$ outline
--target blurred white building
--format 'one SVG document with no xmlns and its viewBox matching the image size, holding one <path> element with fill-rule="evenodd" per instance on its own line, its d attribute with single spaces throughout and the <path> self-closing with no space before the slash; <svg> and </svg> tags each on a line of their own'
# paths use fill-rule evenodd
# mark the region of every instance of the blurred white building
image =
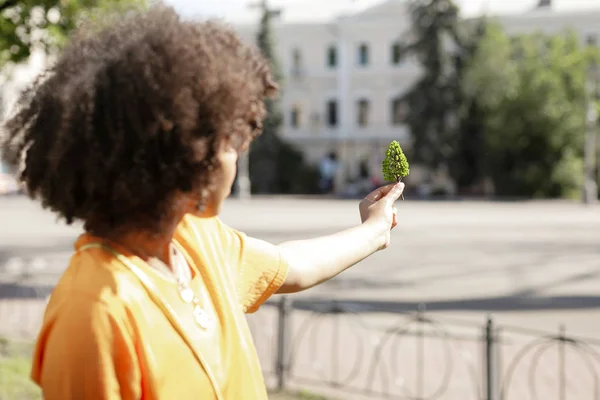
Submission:
<svg viewBox="0 0 600 400">
<path fill-rule="evenodd" d="M 27 63 L 15 66 L 8 67 L 0 72 L 0 127 L 2 122 L 14 109 L 19 93 L 25 89 L 42 71 L 46 64 L 46 57 L 44 53 L 40 51 L 34 51 Z M 0 161 L 0 195 L 18 191 L 18 187 L 15 180 L 12 175 L 13 171 L 6 165 Z M 3 134 L 0 128 L 0 136 Z"/>
<path fill-rule="evenodd" d="M 397 140 L 406 148 L 410 148 L 410 134 L 404 123 L 404 108 L 397 98 L 411 86 L 421 70 L 414 59 L 400 60 L 398 40 L 406 40 L 410 31 L 407 4 L 405 0 L 389 0 L 362 12 L 323 23 L 306 24 L 278 23 L 275 27 L 276 43 L 285 78 L 283 100 L 285 125 L 282 134 L 302 149 L 310 162 L 316 163 L 330 151 L 336 150 L 344 166 L 339 182 L 344 184 L 359 177 L 361 161 L 368 161 L 374 174 L 379 174 L 379 163 L 390 141 Z M 600 8 L 574 11 L 555 10 L 550 6 L 542 6 L 526 13 L 493 16 L 511 33 L 524 33 L 536 31 L 555 34 L 570 27 L 580 33 L 583 41 L 592 40 L 600 31 Z M 240 26 L 239 31 L 248 40 L 255 40 L 256 27 Z M 419 183 L 425 178 L 421 171 L 411 168 L 410 182 Z M 433 185 L 446 185 L 446 190 L 453 190 L 443 175 L 433 178 Z"/>
<path fill-rule="evenodd" d="M 408 131 L 403 122 L 404 111 L 400 102 L 396 100 L 413 82 L 419 71 L 417 63 L 407 60 L 400 60 L 397 42 L 408 29 L 405 1 L 389 1 L 354 15 L 343 17 L 326 23 L 286 24 L 275 24 L 275 36 L 280 62 L 285 78 L 283 94 L 284 124 L 283 135 L 302 149 L 308 162 L 316 163 L 332 151 L 336 151 L 343 167 L 339 170 L 341 179 L 354 178 L 359 176 L 361 161 L 371 166 L 372 170 L 379 171 L 381 160 L 390 141 L 397 140 L 406 144 L 409 138 Z M 240 27 L 239 31 L 247 40 L 254 40 L 257 27 Z"/>
<path fill-rule="evenodd" d="M 13 110 L 14 104 L 18 97 L 19 93 L 25 89 L 43 70 L 46 66 L 47 58 L 43 51 L 39 50 L 34 50 L 26 63 L 8 67 L 0 72 L 0 121 Z"/>
</svg>

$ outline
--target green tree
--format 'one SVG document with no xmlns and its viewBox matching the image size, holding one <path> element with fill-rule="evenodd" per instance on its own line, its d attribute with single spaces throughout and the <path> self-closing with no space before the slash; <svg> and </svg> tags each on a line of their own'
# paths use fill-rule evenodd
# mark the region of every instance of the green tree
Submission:
<svg viewBox="0 0 600 400">
<path fill-rule="evenodd" d="M 281 138 L 281 131 L 283 123 L 283 114 L 280 97 L 265 99 L 267 115 L 263 123 L 263 132 L 253 143 L 250 150 L 249 160 L 252 191 L 258 193 L 312 193 L 318 191 L 318 175 L 315 169 L 305 164 L 303 153 Z M 283 75 L 275 49 L 275 40 L 272 23 L 278 12 L 270 9 L 265 0 L 262 4 L 262 14 L 257 39 L 257 45 L 270 63 L 273 75 L 282 90 L 284 85 Z"/>
<path fill-rule="evenodd" d="M 580 45 L 578 36 L 573 32 L 552 36 L 537 34 L 526 35 L 510 38 L 497 25 L 488 29 L 476 54 L 468 68 L 463 83 L 465 92 L 477 97 L 480 106 L 485 112 L 485 149 L 487 168 L 494 183 L 496 194 L 504 196 L 543 197 L 573 197 L 579 195 L 582 183 L 583 169 L 582 153 L 584 140 L 586 112 L 586 84 L 590 62 L 597 57 L 597 53 Z"/>
<path fill-rule="evenodd" d="M 404 45 L 404 56 L 411 55 L 417 59 L 421 66 L 423 74 L 405 95 L 404 99 L 409 107 L 406 121 L 410 129 L 412 140 L 411 157 L 415 163 L 430 170 L 444 167 L 459 189 L 471 190 L 473 186 L 481 185 L 485 178 L 483 157 L 480 150 L 483 144 L 483 111 L 478 105 L 477 100 L 463 91 L 462 82 L 466 67 L 477 50 L 488 21 L 484 18 L 468 21 L 460 19 L 459 9 L 453 0 L 411 0 L 410 6 L 411 32 L 413 39 Z"/>
<path fill-rule="evenodd" d="M 265 99 L 267 115 L 263 123 L 263 132 L 252 144 L 249 157 L 250 175 L 253 192 L 264 193 L 271 193 L 279 191 L 277 187 L 278 176 L 280 172 L 277 167 L 277 159 L 282 143 L 279 135 L 283 121 L 283 115 L 280 97 Z M 275 49 L 274 34 L 272 24 L 273 19 L 279 15 L 278 11 L 270 9 L 265 0 L 262 4 L 262 12 L 257 39 L 257 44 L 262 53 L 269 61 L 274 78 L 281 88 L 283 84 L 283 77 Z"/>
<path fill-rule="evenodd" d="M 480 46 L 484 35 L 489 26 L 486 17 L 462 23 L 463 37 L 456 47 L 454 54 L 454 71 L 455 77 L 451 83 L 451 89 L 454 97 L 455 117 L 456 123 L 454 127 L 456 138 L 453 149 L 449 156 L 449 175 L 454 179 L 459 191 L 475 194 L 485 193 L 486 189 L 485 181 L 487 177 L 485 147 L 485 129 L 484 124 L 485 112 L 480 105 L 477 97 L 464 90 L 464 84 L 465 74 Z"/>
<path fill-rule="evenodd" d="M 92 18 L 99 13 L 108 11 L 115 12 L 123 11 L 131 7 L 142 7 L 146 5 L 146 0 L 0 0 L 0 68 L 10 62 L 17 63 L 24 61 L 29 57 L 33 48 L 38 47 L 49 53 L 55 52 L 63 45 L 68 34 L 76 27 L 78 22 L 84 18 Z"/>
<path fill-rule="evenodd" d="M 414 163 L 433 169 L 446 165 L 456 147 L 457 137 L 455 126 L 452 122 L 456 115 L 457 110 L 456 97 L 456 52 L 448 50 L 462 47 L 463 38 L 460 29 L 459 10 L 452 0 L 411 0 L 409 7 L 412 39 L 403 45 L 403 55 L 415 57 L 421 65 L 423 72 L 420 77 L 404 96 L 408 108 L 406 120 L 412 135 L 412 146 L 409 152 Z"/>
</svg>

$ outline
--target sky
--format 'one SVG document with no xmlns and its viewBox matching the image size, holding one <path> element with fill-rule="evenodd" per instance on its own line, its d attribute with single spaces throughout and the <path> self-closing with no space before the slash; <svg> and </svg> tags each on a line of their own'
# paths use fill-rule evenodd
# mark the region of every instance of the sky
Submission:
<svg viewBox="0 0 600 400">
<path fill-rule="evenodd" d="M 384 0 L 271 0 L 270 4 L 275 7 L 283 9 L 282 20 L 289 22 L 304 22 L 328 20 L 342 14 L 353 13 L 382 2 Z M 258 13 L 249 7 L 251 3 L 256 3 L 261 0 L 162 0 L 177 9 L 179 13 L 187 17 L 210 18 L 222 18 L 231 23 L 246 23 L 255 21 Z M 480 14 L 485 11 L 492 13 L 515 13 L 527 11 L 535 6 L 539 0 L 455 0 L 464 14 L 470 16 Z M 556 10 L 576 9 L 596 7 L 600 8 L 600 0 L 554 0 L 554 6 Z"/>
</svg>

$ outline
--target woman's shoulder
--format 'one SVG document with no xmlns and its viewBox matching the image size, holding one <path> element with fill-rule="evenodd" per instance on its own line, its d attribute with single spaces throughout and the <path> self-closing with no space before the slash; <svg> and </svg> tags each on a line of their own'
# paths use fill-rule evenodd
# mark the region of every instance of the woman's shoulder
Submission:
<svg viewBox="0 0 600 400">
<path fill-rule="evenodd" d="M 243 246 L 244 235 L 230 227 L 217 217 L 203 218 L 191 215 L 187 215 L 181 222 L 176 231 L 175 238 L 189 253 L 198 255 L 203 263 L 214 263 L 221 264 L 225 262 L 228 264 L 236 264 L 237 260 L 236 256 Z"/>
<path fill-rule="evenodd" d="M 55 308 L 65 309 L 70 304 L 77 303 L 81 306 L 85 307 L 118 311 L 125 309 L 128 298 L 136 296 L 136 287 L 132 274 L 120 266 L 117 261 L 106 252 L 99 248 L 94 248 L 83 251 L 78 251 L 72 256 L 69 264 L 53 290 L 49 300 L 48 311 Z"/>
<path fill-rule="evenodd" d="M 206 218 L 195 216 L 188 213 L 182 220 L 178 226 L 176 232 L 176 236 L 183 239 L 190 239 L 195 241 L 200 240 L 205 243 L 225 240 L 235 231 L 225 224 L 218 216 Z"/>
</svg>

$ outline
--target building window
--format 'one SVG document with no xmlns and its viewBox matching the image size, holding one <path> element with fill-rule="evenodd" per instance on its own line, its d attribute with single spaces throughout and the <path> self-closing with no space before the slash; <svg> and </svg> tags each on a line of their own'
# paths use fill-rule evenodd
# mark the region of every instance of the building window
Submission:
<svg viewBox="0 0 600 400">
<path fill-rule="evenodd" d="M 329 68 L 333 68 L 337 66 L 337 48 L 334 46 L 330 46 L 327 51 L 327 65 Z"/>
<path fill-rule="evenodd" d="M 317 112 L 313 112 L 310 117 L 310 123 L 311 123 L 313 128 L 319 128 L 321 125 L 321 114 L 320 114 Z"/>
<path fill-rule="evenodd" d="M 391 123 L 395 126 L 404 124 L 406 115 L 406 106 L 403 100 L 399 98 L 394 98 L 391 103 Z"/>
<path fill-rule="evenodd" d="M 301 74 L 302 68 L 302 55 L 300 49 L 296 48 L 292 50 L 292 74 L 293 76 L 297 76 Z"/>
<path fill-rule="evenodd" d="M 402 59 L 402 48 L 400 43 L 394 43 L 391 48 L 391 60 L 393 65 L 397 65 L 401 63 Z"/>
<path fill-rule="evenodd" d="M 290 113 L 290 124 L 292 128 L 299 128 L 301 125 L 301 109 L 299 105 L 294 105 L 291 110 Z"/>
<path fill-rule="evenodd" d="M 317 112 L 313 112 L 311 116 L 311 123 L 313 128 L 317 128 L 320 127 L 321 121 L 321 115 Z"/>
<path fill-rule="evenodd" d="M 336 100 L 331 100 L 327 102 L 327 120 L 329 127 L 333 127 L 337 126 L 338 122 L 338 104 Z"/>
<path fill-rule="evenodd" d="M 301 67 L 302 62 L 302 58 L 301 51 L 297 48 L 295 48 L 292 53 L 292 59 L 293 65 L 296 69 L 297 68 Z"/>
<path fill-rule="evenodd" d="M 357 103 L 357 122 L 359 126 L 364 127 L 368 125 L 369 121 L 370 102 L 366 99 L 360 99 Z"/>
<path fill-rule="evenodd" d="M 369 63 L 369 47 L 368 45 L 363 43 L 359 47 L 358 51 L 358 55 L 359 59 L 358 58 L 359 65 L 364 66 L 368 65 Z"/>
<path fill-rule="evenodd" d="M 586 37 L 586 44 L 591 47 L 596 47 L 598 43 L 598 36 L 595 34 L 588 34 Z"/>
</svg>

